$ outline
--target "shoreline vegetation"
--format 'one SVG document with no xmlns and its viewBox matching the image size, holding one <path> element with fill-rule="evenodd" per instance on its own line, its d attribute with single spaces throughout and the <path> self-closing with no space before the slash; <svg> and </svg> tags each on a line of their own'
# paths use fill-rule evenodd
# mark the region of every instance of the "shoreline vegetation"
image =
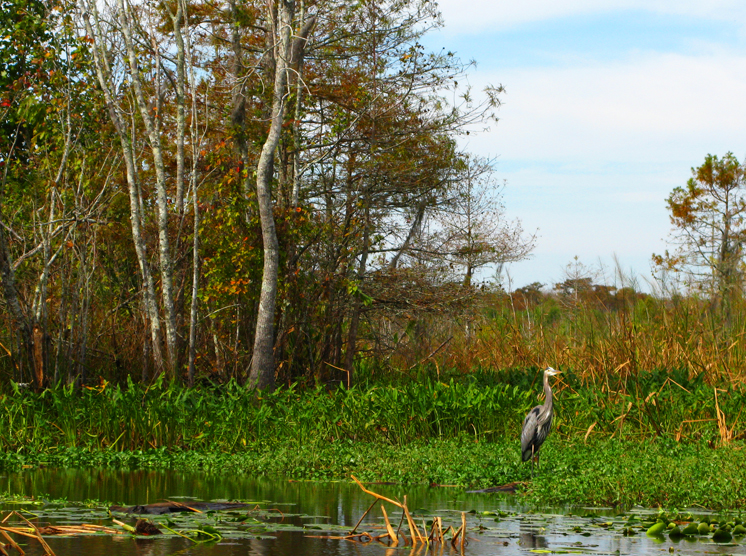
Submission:
<svg viewBox="0 0 746 556">
<path fill-rule="evenodd" d="M 673 228 L 667 252 L 653 256 L 653 273 L 644 285 L 616 259 L 614 269 L 587 267 L 575 256 L 557 283 L 514 286 L 505 265 L 529 258 L 539 238 L 508 215 L 496 162 L 460 149 L 460 138 L 494 122 L 506 91 L 499 85 L 471 92 L 468 77 L 474 64 L 445 49 L 430 53 L 422 39 L 442 24 L 435 1 L 175 3 L 121 2 L 100 12 L 97 2 L 12 1 L 7 4 L 0 79 L 0 321 L 0 468 L 103 466 L 228 470 L 293 478 L 378 480 L 482 488 L 518 481 L 518 495 L 531 503 L 743 507 L 746 503 L 744 386 L 746 382 L 746 315 L 744 265 L 746 167 L 734 155 L 710 156 L 666 200 Z M 540 370 L 548 364 L 565 372 L 555 387 L 556 429 L 542 449 L 542 468 L 533 481 L 519 457 L 519 425 L 540 394 Z"/>
<path fill-rule="evenodd" d="M 746 466 L 746 445 L 740 441 L 727 448 L 714 449 L 704 443 L 676 443 L 662 439 L 641 444 L 633 441 L 570 441 L 553 439 L 543 447 L 542 468 L 531 481 L 526 465 L 521 465 L 515 441 L 475 443 L 471 438 L 419 441 L 396 447 L 374 443 L 346 441 L 332 444 L 263 442 L 252 443 L 235 453 L 189 451 L 164 449 L 117 452 L 113 451 L 66 448 L 35 454 L 3 453 L 0 465 L 9 472 L 41 466 L 83 468 L 112 467 L 126 469 L 176 470 L 223 474 L 227 472 L 258 476 L 272 476 L 292 480 L 324 481 L 349 480 L 352 473 L 363 482 L 389 482 L 401 484 L 428 484 L 435 488 L 483 488 L 519 481 L 515 494 L 483 494 L 487 496 L 516 496 L 515 501 L 530 506 L 602 506 L 627 510 L 633 506 L 672 508 L 696 508 L 714 510 L 742 510 L 746 504 L 746 483 L 743 470 Z"/>
<path fill-rule="evenodd" d="M 744 393 L 736 387 L 710 385 L 701 378 L 688 379 L 685 373 L 647 373 L 626 382 L 626 393 L 607 385 L 585 384 L 578 375 L 568 371 L 555 386 L 557 412 L 554 430 L 542 451 L 541 470 L 529 481 L 529 467 L 521 464 L 518 438 L 523 415 L 538 401 L 540 370 L 491 372 L 486 371 L 438 378 L 422 367 L 418 381 L 383 381 L 352 387 L 280 388 L 272 392 L 251 391 L 235 383 L 188 388 L 160 380 L 148 387 L 139 384 L 117 385 L 103 382 L 96 388 L 55 387 L 36 394 L 13 384 L 3 392 L 0 425 L 0 468 L 10 471 L 41 466 L 172 469 L 269 475 L 299 480 L 348 480 L 351 473 L 362 480 L 485 488 L 518 481 L 517 497 L 527 504 L 690 507 L 738 509 L 746 505 L 746 424 L 743 417 Z"/>
</svg>

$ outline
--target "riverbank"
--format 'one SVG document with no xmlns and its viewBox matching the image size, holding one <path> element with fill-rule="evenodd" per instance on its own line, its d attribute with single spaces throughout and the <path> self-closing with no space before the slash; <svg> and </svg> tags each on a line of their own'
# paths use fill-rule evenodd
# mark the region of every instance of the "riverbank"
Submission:
<svg viewBox="0 0 746 556">
<path fill-rule="evenodd" d="M 60 447 L 110 451 L 132 451 L 164 448 L 203 452 L 238 452 L 248 445 L 270 440 L 299 445 L 311 439 L 332 443 L 345 440 L 402 447 L 411 443 L 467 436 L 479 442 L 498 442 L 519 436 L 522 420 L 532 406 L 542 402 L 541 373 L 539 369 L 506 371 L 476 370 L 472 373 L 433 377 L 424 368 L 418 376 L 404 377 L 395 382 L 379 378 L 350 388 L 324 385 L 305 387 L 294 384 L 269 392 L 253 392 L 234 382 L 190 388 L 160 380 L 151 385 L 102 383 L 96 387 L 56 387 L 37 394 L 13 384 L 0 389 L 0 451 L 42 454 Z M 610 438 L 643 442 L 660 438 L 697 443 L 707 442 L 719 445 L 746 438 L 746 392 L 740 384 L 709 384 L 700 375 L 690 377 L 685 373 L 642 372 L 632 379 L 608 377 L 602 382 L 585 382 L 580 375 L 567 371 L 553 380 L 555 417 L 553 437 L 572 442 Z"/>
<path fill-rule="evenodd" d="M 250 391 L 235 383 L 189 388 L 159 381 L 151 385 L 101 383 L 98 387 L 78 389 L 60 387 L 36 393 L 9 385 L 0 396 L 0 468 L 11 471 L 36 466 L 195 470 L 308 480 L 348 480 L 352 474 L 365 481 L 448 485 L 478 489 L 518 482 L 516 496 L 528 504 L 679 507 L 698 506 L 715 509 L 746 508 L 746 417 L 741 414 L 746 398 L 742 388 L 727 384 L 713 385 L 684 373 L 645 373 L 623 382 L 586 383 L 569 371 L 554 380 L 555 410 L 554 431 L 542 449 L 542 468 L 531 481 L 529 465 L 520 463 L 519 444 L 520 426 L 527 411 L 542 400 L 540 369 L 433 377 L 423 373 L 415 380 L 367 383 L 351 388 L 322 386 L 302 388 L 293 384 L 270 393 Z"/>
<path fill-rule="evenodd" d="M 534 505 L 609 506 L 628 508 L 633 506 L 676 508 L 695 507 L 736 510 L 746 507 L 746 444 L 735 442 L 726 447 L 713 448 L 707 443 L 678 443 L 668 440 L 641 442 L 600 439 L 587 442 L 550 438 L 544 447 L 541 470 L 531 480 L 529 464 L 521 464 L 517 440 L 509 439 L 498 442 L 477 442 L 466 436 L 460 438 L 420 441 L 400 446 L 347 440 L 326 442 L 310 439 L 306 442 L 254 442 L 233 453 L 203 452 L 161 449 L 155 450 L 121 451 L 62 448 L 35 454 L 2 453 L 0 464 L 6 471 L 40 466 L 61 467 L 101 467 L 167 469 L 254 476 L 274 476 L 297 480 L 348 480 L 351 474 L 364 481 L 379 481 L 413 484 L 455 485 L 461 488 L 484 488 L 514 482 L 520 482 L 515 496 L 519 502 Z"/>
</svg>

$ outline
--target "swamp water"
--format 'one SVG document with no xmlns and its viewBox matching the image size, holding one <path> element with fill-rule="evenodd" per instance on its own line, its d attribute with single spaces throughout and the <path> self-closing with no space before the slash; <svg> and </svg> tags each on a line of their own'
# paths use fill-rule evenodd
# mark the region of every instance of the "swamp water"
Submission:
<svg viewBox="0 0 746 556">
<path fill-rule="evenodd" d="M 44 537 L 56 556 L 77 555 L 191 555 L 332 556 L 457 555 L 460 551 L 450 545 L 390 548 L 377 542 L 362 543 L 323 537 L 342 536 L 351 530 L 374 500 L 353 483 L 290 482 L 216 473 L 199 473 L 73 469 L 37 469 L 0 475 L 0 492 L 10 493 L 0 503 L 3 516 L 10 510 L 20 511 L 37 526 L 93 524 L 115 527 L 107 510 L 109 503 L 130 506 L 168 500 L 188 505 L 190 500 L 207 501 L 238 500 L 251 503 L 250 509 L 193 514 L 181 513 L 150 517 L 157 525 L 195 536 L 197 530 L 207 531 L 200 543 L 166 531 L 161 536 L 141 537 L 95 534 L 70 537 Z M 457 528 L 465 511 L 468 533 L 464 555 L 573 554 L 746 554 L 746 538 L 718 544 L 707 536 L 689 537 L 675 541 L 666 536 L 651 539 L 639 525 L 654 513 L 637 509 L 622 516 L 609 509 L 538 510 L 519 506 L 520 499 L 508 494 L 468 494 L 461 488 L 435 488 L 392 485 L 366 485 L 380 495 L 401 500 L 405 494 L 417 526 L 441 516 L 444 528 L 451 524 Z M 386 532 L 379 503 L 357 529 L 379 535 Z M 38 541 L 15 536 L 28 556 L 45 554 Z M 387 509 L 394 528 L 399 524 L 401 511 L 389 505 Z M 135 517 L 115 513 L 116 519 L 134 525 Z M 17 500 L 13 497 L 35 497 L 37 501 Z M 630 531 L 632 514 L 636 525 Z"/>
</svg>

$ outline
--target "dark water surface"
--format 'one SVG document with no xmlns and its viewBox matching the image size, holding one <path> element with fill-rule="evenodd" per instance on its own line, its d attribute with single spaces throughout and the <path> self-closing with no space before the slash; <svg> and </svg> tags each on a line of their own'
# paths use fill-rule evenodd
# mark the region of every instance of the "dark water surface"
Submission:
<svg viewBox="0 0 746 556">
<path fill-rule="evenodd" d="M 198 543 L 173 535 L 143 538 L 96 535 L 63 538 L 50 536 L 45 539 L 58 556 L 87 554 L 111 556 L 126 555 L 164 556 L 177 554 L 214 556 L 243 555 L 282 556 L 405 556 L 459 554 L 452 546 L 391 549 L 375 542 L 366 544 L 317 537 L 340 536 L 353 527 L 373 501 L 355 485 L 345 482 L 329 483 L 293 482 L 275 479 L 254 479 L 234 474 L 72 469 L 38 469 L 0 475 L 0 493 L 40 498 L 37 504 L 0 503 L 1 512 L 23 509 L 35 515 L 37 525 L 113 524 L 106 509 L 109 503 L 128 506 L 170 500 L 182 502 L 238 500 L 253 503 L 254 510 L 154 517 L 155 522 L 180 531 L 192 531 L 206 525 L 223 534 L 220 541 Z M 627 521 L 612 510 L 525 508 L 513 494 L 466 494 L 462 488 L 439 487 L 435 488 L 388 485 L 367 485 L 374 492 L 400 500 L 405 496 L 418 524 L 440 515 L 445 524 L 459 525 L 462 511 L 467 513 L 469 532 L 465 555 L 570 554 L 746 554 L 746 544 L 742 540 L 720 545 L 705 537 L 677 541 L 647 538 L 643 531 L 629 537 L 621 535 Z M 361 529 L 381 534 L 382 516 L 379 506 L 366 519 Z M 29 556 L 44 554 L 38 542 L 28 538 L 22 547 Z M 389 506 L 390 519 L 398 526 L 401 513 Z M 136 518 L 118 513 L 117 518 L 133 525 Z M 90 499 L 108 503 L 86 504 Z M 641 510 L 631 513 L 646 514 Z"/>
</svg>

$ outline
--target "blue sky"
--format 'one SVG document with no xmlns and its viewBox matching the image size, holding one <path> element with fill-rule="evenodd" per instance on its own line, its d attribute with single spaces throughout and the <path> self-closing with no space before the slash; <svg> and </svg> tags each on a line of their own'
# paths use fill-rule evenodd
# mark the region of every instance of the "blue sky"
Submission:
<svg viewBox="0 0 746 556">
<path fill-rule="evenodd" d="M 527 231 L 537 231 L 538 243 L 532 259 L 510 266 L 513 289 L 535 281 L 550 285 L 563 279 L 565 266 L 576 256 L 587 266 L 605 266 L 607 275 L 613 274 L 613 256 L 617 257 L 625 271 L 640 275 L 642 286 L 650 275 L 650 255 L 663 252 L 670 227 L 664 200 L 674 187 L 685 184 L 693 167 L 701 164 L 708 153 L 722 155 L 731 150 L 741 160 L 746 154 L 746 2 L 715 0 L 706 3 L 626 0 L 528 0 L 520 3 L 497 0 L 441 0 L 439 4 L 446 26 L 425 41 L 430 50 L 453 50 L 464 60 L 475 59 L 477 66 L 468 79 L 476 91 L 488 84 L 501 84 L 506 88 L 498 124 L 463 143 L 469 151 L 496 159 L 497 179 L 508 181 L 504 198 L 509 218 L 519 218 Z"/>
</svg>

